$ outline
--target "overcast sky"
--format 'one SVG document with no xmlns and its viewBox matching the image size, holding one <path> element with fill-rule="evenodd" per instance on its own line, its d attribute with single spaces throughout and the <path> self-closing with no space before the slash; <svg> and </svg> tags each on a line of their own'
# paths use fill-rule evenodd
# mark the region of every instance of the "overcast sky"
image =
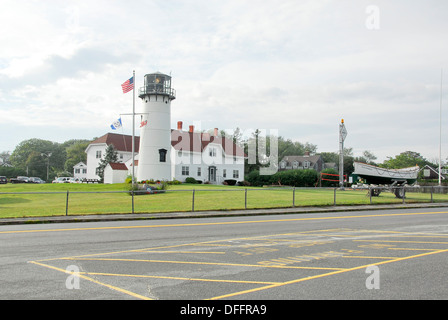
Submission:
<svg viewBox="0 0 448 320">
<path fill-rule="evenodd" d="M 0 0 L 0 151 L 12 151 L 20 141 L 36 138 L 59 142 L 71 139 L 91 139 L 112 131 L 109 126 L 121 113 L 132 113 L 132 93 L 122 94 L 121 84 L 136 72 L 136 87 L 142 86 L 144 74 L 159 71 L 173 76 L 172 85 L 178 95 L 172 103 L 172 129 L 180 119 L 186 128 L 192 123 L 204 130 L 215 128 L 231 130 L 239 127 L 245 134 L 257 129 L 276 130 L 284 138 L 316 144 L 319 152 L 334 152 L 338 150 L 339 124 L 343 118 L 348 132 L 345 143 L 358 157 L 365 150 L 371 151 L 381 161 L 408 150 L 419 152 L 429 160 L 438 161 L 440 120 L 442 120 L 442 160 L 448 158 L 448 0 L 190 0 L 179 1 L 53 0 Z M 124 115 L 122 119 L 124 133 L 132 135 L 132 117 Z M 442 118 L 440 112 L 442 68 L 444 76 L 442 95 Z M 140 110 L 141 101 L 136 97 L 136 112 Z"/>
</svg>

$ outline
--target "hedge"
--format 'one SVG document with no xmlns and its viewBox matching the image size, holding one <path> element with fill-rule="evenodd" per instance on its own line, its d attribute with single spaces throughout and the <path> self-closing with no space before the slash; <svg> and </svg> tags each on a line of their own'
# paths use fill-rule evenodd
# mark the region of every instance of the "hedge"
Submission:
<svg viewBox="0 0 448 320">
<path fill-rule="evenodd" d="M 279 171 L 272 175 L 260 175 L 258 170 L 253 171 L 248 174 L 245 178 L 252 186 L 275 185 L 282 185 L 298 187 L 313 187 L 317 185 L 318 179 L 318 174 L 316 170 L 310 169 L 298 169 L 296 170 L 291 170 Z"/>
</svg>

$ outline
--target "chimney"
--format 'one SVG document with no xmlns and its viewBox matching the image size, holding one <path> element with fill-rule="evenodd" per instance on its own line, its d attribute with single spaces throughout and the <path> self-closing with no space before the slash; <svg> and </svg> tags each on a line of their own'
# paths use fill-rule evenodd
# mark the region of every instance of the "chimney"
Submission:
<svg viewBox="0 0 448 320">
<path fill-rule="evenodd" d="M 214 128 L 214 136 L 217 137 L 218 135 L 218 128 Z"/>
<path fill-rule="evenodd" d="M 194 127 L 195 126 L 191 125 L 189 127 L 189 132 L 192 133 L 194 132 Z"/>
<path fill-rule="evenodd" d="M 308 157 L 310 156 L 310 152 L 309 151 L 305 151 L 305 156 Z"/>
<path fill-rule="evenodd" d="M 182 121 L 178 121 L 177 124 L 177 129 L 180 131 L 182 131 L 182 125 L 183 125 Z"/>
</svg>

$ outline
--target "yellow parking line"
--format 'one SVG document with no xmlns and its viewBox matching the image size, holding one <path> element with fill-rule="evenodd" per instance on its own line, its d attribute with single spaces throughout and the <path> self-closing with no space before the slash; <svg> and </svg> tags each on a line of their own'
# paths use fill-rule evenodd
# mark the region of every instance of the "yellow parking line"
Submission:
<svg viewBox="0 0 448 320">
<path fill-rule="evenodd" d="M 179 251 L 171 250 L 173 251 L 167 250 L 153 250 L 149 249 L 147 250 L 143 250 L 140 252 L 155 253 L 176 253 L 195 254 L 224 254 L 227 252 L 215 252 L 209 251 L 211 252 L 195 251 Z"/>
<path fill-rule="evenodd" d="M 152 225 L 134 226 L 99 227 L 70 228 L 64 229 L 48 229 L 26 230 L 4 231 L 0 231 L 0 234 L 28 233 L 51 232 L 81 231 L 100 230 L 132 229 L 151 228 L 178 227 L 200 226 L 229 225 L 259 223 L 286 222 L 301 221 L 331 220 L 358 218 L 387 217 L 401 216 L 422 215 L 447 214 L 448 212 L 430 212 L 408 213 L 397 213 L 377 214 L 355 215 L 342 216 L 320 217 L 297 218 L 285 219 L 256 220 L 240 221 L 216 222 L 195 223 L 175 224 Z"/>
<path fill-rule="evenodd" d="M 216 300 L 226 298 L 234 297 L 239 295 L 251 293 L 255 292 L 274 288 L 279 287 L 286 285 L 299 283 L 305 281 L 314 279 L 321 278 L 333 275 L 366 268 L 369 266 L 376 265 L 376 266 L 393 262 L 401 261 L 420 257 L 439 253 L 448 252 L 448 248 L 443 250 L 439 250 L 427 253 L 418 254 L 418 255 L 411 256 L 380 262 L 373 264 L 369 264 L 351 268 L 343 270 L 335 271 L 318 275 L 297 279 L 277 284 L 251 289 L 214 297 L 208 300 Z"/>
<path fill-rule="evenodd" d="M 107 287 L 111 289 L 134 297 L 137 298 L 145 300 L 152 300 L 152 299 L 132 292 L 124 289 L 107 284 L 103 283 L 91 278 L 86 276 L 80 272 L 79 277 L 97 284 Z M 69 274 L 73 274 L 72 273 L 60 268 L 45 264 L 34 261 L 30 261 L 30 263 L 31 263 L 45 267 Z"/>
<path fill-rule="evenodd" d="M 60 258 L 60 260 L 72 260 L 95 261 L 109 261 L 132 262 L 137 262 L 160 263 L 185 264 L 208 265 L 232 266 L 245 267 L 269 268 L 288 269 L 301 269 L 324 270 L 347 270 L 344 268 L 337 268 L 315 267 L 309 267 L 287 266 L 272 266 L 247 264 L 227 263 L 206 262 L 186 261 L 175 261 L 159 260 L 137 259 L 123 259 L 119 258 L 115 259 L 109 258 Z"/>
<path fill-rule="evenodd" d="M 278 282 L 255 281 L 239 280 L 214 279 L 193 278 L 181 277 L 160 276 L 144 275 L 121 274 L 106 273 L 92 272 L 82 272 L 82 274 L 96 275 L 105 276 L 128 277 L 139 278 L 152 278 L 161 279 L 178 280 L 191 281 L 214 282 L 232 283 L 253 284 L 277 284 L 281 282 Z"/>
<path fill-rule="evenodd" d="M 397 259 L 400 257 L 386 257 L 370 256 L 342 256 L 342 258 L 357 258 L 364 259 L 362 258 L 367 259 L 387 259 L 385 260 L 393 259 Z"/>
<path fill-rule="evenodd" d="M 63 259 L 70 259 L 86 257 L 91 257 L 109 255 L 125 253 L 129 253 L 150 252 L 150 250 L 160 249 L 175 248 L 193 246 L 205 246 L 210 245 L 211 247 L 214 243 L 229 242 L 233 241 L 250 240 L 258 240 L 264 238 L 270 238 L 278 236 L 291 235 L 299 235 L 303 232 L 295 232 L 293 233 L 285 233 L 262 236 L 247 237 L 224 239 L 226 240 L 215 240 L 200 242 L 187 243 L 172 245 L 149 248 L 135 249 L 109 252 L 90 254 L 76 256 L 72 256 L 60 258 L 53 258 L 38 260 L 36 261 L 47 261 Z M 232 247 L 236 244 L 232 243 L 227 244 L 229 245 L 221 245 L 224 246 Z M 308 239 L 303 241 L 309 241 Z"/>
<path fill-rule="evenodd" d="M 433 249 L 417 248 L 387 248 L 390 250 L 399 250 L 416 251 L 434 251 L 439 249 Z"/>
<path fill-rule="evenodd" d="M 362 239 L 358 240 L 354 240 L 352 241 L 365 242 L 384 242 L 403 243 L 412 243 L 429 244 L 448 244 L 448 242 L 440 242 L 422 241 L 403 240 L 367 240 Z"/>
</svg>

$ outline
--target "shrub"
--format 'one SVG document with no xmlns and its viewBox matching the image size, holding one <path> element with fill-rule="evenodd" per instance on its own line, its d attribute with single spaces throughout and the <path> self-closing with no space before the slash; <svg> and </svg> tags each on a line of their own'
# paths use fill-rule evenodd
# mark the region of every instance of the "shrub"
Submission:
<svg viewBox="0 0 448 320">
<path fill-rule="evenodd" d="M 187 177 L 185 181 L 186 183 L 190 183 L 193 184 L 197 183 L 196 179 L 192 177 Z"/>
<path fill-rule="evenodd" d="M 236 185 L 237 181 L 237 180 L 232 179 L 228 179 L 223 181 L 227 183 L 227 185 L 231 185 L 232 186 Z"/>
<path fill-rule="evenodd" d="M 310 169 L 306 169 L 302 170 L 299 169 L 295 170 L 290 170 L 280 171 L 272 175 L 260 175 L 258 171 L 253 171 L 248 174 L 245 178 L 246 182 L 253 186 L 274 185 L 281 185 L 299 187 L 312 187 L 316 185 L 318 179 L 318 175 L 316 170 Z"/>
</svg>

